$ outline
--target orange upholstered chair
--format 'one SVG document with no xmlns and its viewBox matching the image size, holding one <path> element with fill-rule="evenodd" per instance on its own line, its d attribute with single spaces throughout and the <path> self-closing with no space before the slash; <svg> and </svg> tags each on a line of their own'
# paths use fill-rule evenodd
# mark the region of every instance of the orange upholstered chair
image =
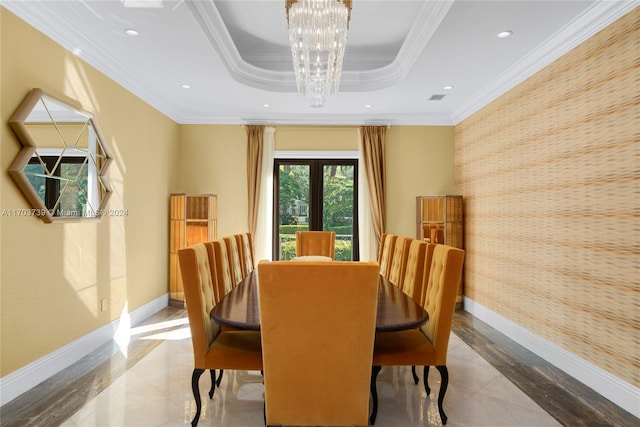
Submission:
<svg viewBox="0 0 640 427">
<path fill-rule="evenodd" d="M 425 389 L 429 396 L 430 389 L 427 381 L 429 366 L 436 366 L 441 375 L 442 380 L 438 397 L 438 407 L 442 423 L 446 424 L 447 418 L 443 409 L 443 402 L 448 384 L 448 370 L 446 365 L 448 345 L 464 257 L 463 250 L 444 245 L 435 245 L 431 263 L 424 307 L 429 314 L 429 321 L 419 329 L 394 332 L 381 332 L 376 334 L 374 349 L 371 389 L 373 400 L 373 410 L 371 416 L 371 425 L 375 422 L 377 411 L 377 401 L 376 378 L 382 366 L 402 366 L 423 365 Z"/>
<path fill-rule="evenodd" d="M 207 250 L 213 285 L 213 306 L 220 302 L 232 288 L 232 283 L 227 254 L 226 245 L 221 241 L 212 241 L 204 243 Z M 218 374 L 216 381 L 216 385 L 220 386 L 224 371 L 221 369 Z M 222 327 L 223 330 L 231 328 Z M 218 255 L 216 258 L 216 251 Z"/>
<path fill-rule="evenodd" d="M 325 256 L 333 259 L 335 254 L 335 241 L 336 233 L 329 231 L 298 231 L 296 234 L 296 256 Z"/>
<path fill-rule="evenodd" d="M 232 250 L 228 249 L 233 245 L 227 242 L 227 238 L 223 238 L 215 241 L 207 242 L 205 244 L 208 253 L 214 292 L 214 305 L 225 297 L 237 283 L 235 280 L 237 277 L 232 275 L 232 272 L 230 260 L 237 258 L 231 255 Z M 216 385 L 220 385 L 224 373 L 221 368 L 217 377 Z M 223 326 L 222 331 L 236 330 L 232 328 Z M 236 273 L 241 272 L 241 269 L 236 269 Z"/>
<path fill-rule="evenodd" d="M 389 234 L 384 234 L 381 243 L 381 247 L 379 253 L 379 257 L 378 261 L 380 270 L 380 275 L 388 278 L 390 272 L 395 242 L 398 237 L 397 235 Z"/>
<path fill-rule="evenodd" d="M 410 244 L 412 239 L 404 236 L 398 236 L 396 239 L 390 265 L 388 277 L 389 281 L 396 286 L 402 289 L 408 254 Z"/>
<path fill-rule="evenodd" d="M 424 300 L 426 296 L 426 287 L 430 269 L 435 244 L 415 239 L 411 239 L 410 241 L 404 278 L 402 282 L 402 291 L 409 296 L 420 305 L 424 307 Z M 412 375 L 415 383 L 417 384 L 419 380 L 416 371 L 415 366 L 412 366 Z"/>
<path fill-rule="evenodd" d="M 372 262 L 312 262 L 262 261 L 258 266 L 265 395 L 265 416 L 267 425 L 341 426 L 368 426 L 371 366 L 377 307 L 378 283 L 378 265 Z"/>
<path fill-rule="evenodd" d="M 192 388 L 196 404 L 196 413 L 192 421 L 192 427 L 197 425 L 201 411 L 201 401 L 199 389 L 199 378 L 206 369 L 211 370 L 212 383 L 209 395 L 212 399 L 215 389 L 215 369 L 262 370 L 262 362 L 260 332 L 247 331 L 235 331 L 223 332 L 218 325 L 212 321 L 209 314 L 214 305 L 214 293 L 209 264 L 209 258 L 205 244 L 201 243 L 180 250 L 178 254 L 184 289 L 185 299 L 191 333 L 194 359 L 194 369 L 192 375 Z"/>
</svg>

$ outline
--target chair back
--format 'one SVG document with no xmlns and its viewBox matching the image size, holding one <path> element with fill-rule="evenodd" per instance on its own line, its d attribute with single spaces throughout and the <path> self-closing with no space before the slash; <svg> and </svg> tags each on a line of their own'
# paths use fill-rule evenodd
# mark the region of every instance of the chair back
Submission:
<svg viewBox="0 0 640 427">
<path fill-rule="evenodd" d="M 421 327 L 422 331 L 430 340 L 434 347 L 437 359 L 432 365 L 445 365 L 451 328 L 464 259 L 464 250 L 445 245 L 437 244 L 434 249 L 426 291 L 426 297 L 424 307 L 429 314 L 429 321 Z"/>
<path fill-rule="evenodd" d="M 254 268 L 254 261 L 253 248 L 252 237 L 251 233 L 243 233 L 241 234 L 236 234 L 235 236 L 237 244 L 239 250 L 242 274 L 243 278 L 250 274 Z"/>
<path fill-rule="evenodd" d="M 426 285 L 428 278 L 432 255 L 435 244 L 431 244 L 417 239 L 411 239 L 408 252 L 404 278 L 402 282 L 402 291 L 409 296 L 415 301 L 422 306 L 423 299 L 421 294 L 426 293 Z"/>
<path fill-rule="evenodd" d="M 389 278 L 390 271 L 395 242 L 398 237 L 397 235 L 387 234 L 384 240 L 381 252 L 380 251 L 379 270 L 379 274 L 385 277 Z"/>
<path fill-rule="evenodd" d="M 425 262 L 423 282 L 420 292 L 421 292 L 419 302 L 420 305 L 424 307 L 426 303 L 428 288 L 428 282 L 430 274 L 431 264 L 432 266 L 433 255 L 436 244 L 431 242 L 426 244 L 428 244 L 425 257 Z"/>
<path fill-rule="evenodd" d="M 325 256 L 333 259 L 335 254 L 335 241 L 336 233 L 329 231 L 298 231 L 296 234 L 296 256 Z"/>
<path fill-rule="evenodd" d="M 216 264 L 215 252 L 213 242 L 209 241 L 210 242 L 204 242 L 205 247 L 207 251 L 208 259 L 210 270 L 211 279 L 213 284 L 213 303 L 214 307 L 224 296 L 224 294 L 218 287 L 218 282 Z"/>
<path fill-rule="evenodd" d="M 385 241 L 388 235 L 387 233 L 383 233 L 381 237 L 378 249 L 377 260 L 378 263 L 380 263 L 382 258 L 382 253 L 384 246 Z"/>
<path fill-rule="evenodd" d="M 227 253 L 232 282 L 232 287 L 234 287 L 243 279 L 242 268 L 240 258 L 240 254 L 238 245 L 235 236 L 226 236 L 222 238 L 227 247 Z"/>
<path fill-rule="evenodd" d="M 412 239 L 404 236 L 398 236 L 395 243 L 390 266 L 388 279 L 394 285 L 402 289 L 406 266 L 407 266 L 407 260 L 409 248 Z"/>
<path fill-rule="evenodd" d="M 215 272 L 214 284 L 215 282 L 218 297 L 218 301 L 230 292 L 234 285 L 231 274 L 228 255 L 227 247 L 225 243 L 221 238 L 212 242 L 208 242 L 211 246 L 213 250 L 213 258 L 215 261 L 215 269 L 211 269 Z"/>
<path fill-rule="evenodd" d="M 266 425 L 283 425 L 368 426 L 371 367 L 377 308 L 378 284 L 378 267 L 376 262 L 312 262 L 262 261 L 258 266 L 258 271 L 265 395 Z"/>
<path fill-rule="evenodd" d="M 212 321 L 209 314 L 214 306 L 214 290 L 210 272 L 209 259 L 206 247 L 203 243 L 199 243 L 179 250 L 178 254 L 184 290 L 185 300 L 191 333 L 195 368 L 205 368 L 205 357 L 210 346 L 220 331 L 220 327 Z"/>
</svg>

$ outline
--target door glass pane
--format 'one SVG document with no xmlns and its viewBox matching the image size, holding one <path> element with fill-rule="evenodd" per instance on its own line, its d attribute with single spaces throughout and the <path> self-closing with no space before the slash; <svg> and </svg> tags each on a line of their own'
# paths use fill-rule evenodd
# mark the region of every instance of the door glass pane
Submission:
<svg viewBox="0 0 640 427">
<path fill-rule="evenodd" d="M 354 259 L 352 253 L 354 230 L 354 178 L 355 168 L 353 165 L 331 164 L 325 164 L 323 167 L 323 197 L 322 201 L 323 205 L 323 210 L 322 214 L 323 222 L 323 230 L 336 232 L 335 260 L 348 261 Z"/>
<path fill-rule="evenodd" d="M 309 230 L 310 216 L 309 206 L 310 204 L 310 165 L 306 164 L 279 164 L 278 211 L 278 248 L 280 260 L 289 260 L 295 257 L 295 231 Z"/>
</svg>

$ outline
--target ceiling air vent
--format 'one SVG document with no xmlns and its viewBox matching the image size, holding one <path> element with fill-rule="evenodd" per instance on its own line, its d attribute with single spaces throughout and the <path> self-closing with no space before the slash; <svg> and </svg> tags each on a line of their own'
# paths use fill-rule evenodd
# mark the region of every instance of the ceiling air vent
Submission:
<svg viewBox="0 0 640 427">
<path fill-rule="evenodd" d="M 443 99 L 446 95 L 444 94 L 434 94 L 427 100 L 432 101 L 439 101 Z"/>
</svg>

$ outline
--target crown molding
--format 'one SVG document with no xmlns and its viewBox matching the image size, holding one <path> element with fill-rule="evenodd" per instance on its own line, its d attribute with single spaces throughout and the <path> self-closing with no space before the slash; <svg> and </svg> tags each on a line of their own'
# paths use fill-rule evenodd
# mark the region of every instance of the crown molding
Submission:
<svg viewBox="0 0 640 427">
<path fill-rule="evenodd" d="M 178 123 L 185 124 L 236 124 L 259 123 L 269 125 L 319 125 L 354 126 L 383 124 L 388 125 L 431 126 L 450 126 L 454 124 L 449 114 L 410 114 L 388 115 L 340 114 L 315 115 L 307 114 L 271 114 L 249 115 L 223 114 L 199 113 L 177 118 Z"/>
<path fill-rule="evenodd" d="M 290 58 L 286 56 L 286 62 L 277 66 L 272 64 L 271 68 L 288 69 L 286 72 L 262 68 L 248 62 L 241 56 L 213 0 L 203 0 L 186 3 L 212 46 L 216 51 L 233 79 L 243 84 L 260 89 L 278 92 L 297 92 L 295 78 L 291 69 Z M 387 66 L 370 70 L 354 71 L 343 70 L 340 83 L 340 91 L 357 92 L 388 88 L 402 81 L 413 67 L 421 51 L 424 49 L 452 5 L 453 1 L 424 2 L 424 3 L 395 59 Z"/>
<path fill-rule="evenodd" d="M 483 88 L 466 102 L 450 114 L 431 115 L 403 114 L 379 118 L 381 122 L 408 125 L 455 125 L 468 117 L 563 55 L 637 6 L 634 0 L 599 1 L 539 46 L 526 57 Z M 74 55 L 107 76 L 142 100 L 177 122 L 187 124 L 193 123 L 214 124 L 244 123 L 255 118 L 223 114 L 204 113 L 193 115 L 174 107 L 170 100 L 157 96 L 147 82 L 88 37 L 67 25 L 65 19 L 47 9 L 39 7 L 38 2 L 3 0 L 1 5 L 50 38 Z M 415 63 L 416 53 L 423 49 L 448 11 L 453 1 L 440 2 L 425 2 L 394 62 L 388 66 L 368 71 L 343 72 L 340 90 L 345 92 L 371 90 L 392 85 L 403 80 Z M 189 10 L 198 20 L 209 40 L 219 53 L 229 72 L 237 80 L 244 84 L 277 92 L 296 92 L 295 81 L 292 72 L 273 71 L 253 66 L 241 58 L 212 0 L 203 0 L 195 2 L 188 2 Z M 257 119 L 282 124 L 361 124 L 368 120 L 379 120 L 359 115 L 319 115 L 309 116 L 301 115 L 272 115 L 262 116 Z M 81 52 L 73 42 L 83 38 L 89 47 Z"/>
<path fill-rule="evenodd" d="M 455 124 L 459 123 L 559 58 L 609 25 L 636 7 L 637 3 L 633 0 L 625 0 L 621 1 L 599 1 L 585 11 L 566 26 L 553 35 L 515 65 L 511 67 L 474 95 L 463 105 L 452 114 L 452 118 Z"/>
<path fill-rule="evenodd" d="M 14 0 L 8 1 L 4 0 L 1 5 L 77 57 L 107 76 L 142 100 L 149 104 L 168 117 L 173 118 L 179 115 L 179 111 L 163 98 L 155 95 L 154 91 L 143 78 L 134 73 L 124 64 L 119 61 L 112 55 L 84 33 L 79 32 L 67 24 L 66 20 L 50 10 L 40 7 L 38 2 Z M 89 45 L 88 49 L 80 50 L 74 41 L 81 39 Z"/>
<path fill-rule="evenodd" d="M 257 67 L 247 62 L 241 57 L 213 0 L 202 0 L 194 2 L 188 2 L 187 5 L 194 18 L 199 24 L 209 42 L 218 54 L 222 62 L 233 79 L 243 84 L 256 88 L 278 92 L 296 92 L 296 83 L 292 72 L 275 71 Z"/>
</svg>

